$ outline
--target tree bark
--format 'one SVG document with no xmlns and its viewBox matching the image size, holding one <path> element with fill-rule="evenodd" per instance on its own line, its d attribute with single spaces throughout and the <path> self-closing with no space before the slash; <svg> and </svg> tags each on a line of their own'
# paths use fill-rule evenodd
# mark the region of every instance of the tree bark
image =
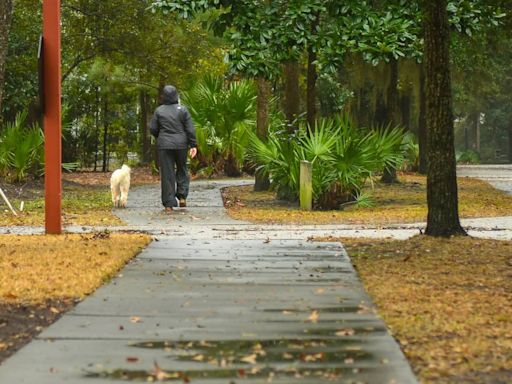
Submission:
<svg viewBox="0 0 512 384">
<path fill-rule="evenodd" d="M 419 165 L 418 172 L 421 174 L 427 174 L 427 139 L 426 116 L 426 96 L 425 73 L 425 67 L 423 63 L 419 64 L 420 80 L 419 102 L 418 133 L 419 157 Z"/>
<path fill-rule="evenodd" d="M 508 155 L 509 163 L 512 163 L 512 126 L 510 126 L 508 132 Z"/>
<path fill-rule="evenodd" d="M 316 67 L 317 53 L 314 47 L 310 44 L 308 48 L 307 78 L 307 95 L 306 97 L 307 120 L 310 131 L 311 130 L 315 129 L 316 113 L 316 88 L 317 76 L 318 78 Z M 317 34 L 317 30 L 319 25 L 320 18 L 320 14 L 316 13 L 311 25 L 311 35 L 314 36 Z"/>
<path fill-rule="evenodd" d="M 316 64 L 314 64 L 317 58 L 316 52 L 310 47 L 308 49 L 308 57 L 307 80 L 307 117 L 308 125 L 310 130 L 315 130 L 316 112 L 316 85 L 317 77 Z"/>
<path fill-rule="evenodd" d="M 262 140 L 266 140 L 268 134 L 269 118 L 268 104 L 271 91 L 270 88 L 270 84 L 267 79 L 260 77 L 257 80 L 257 104 L 256 135 Z M 269 177 L 262 172 L 257 170 L 255 174 L 255 180 L 254 191 L 267 191 L 270 186 L 270 182 Z"/>
<path fill-rule="evenodd" d="M 106 97 L 105 96 L 104 105 L 104 119 L 103 124 L 104 122 L 103 141 L 103 155 L 102 172 L 107 172 L 108 170 L 108 164 L 107 166 L 108 158 L 108 152 L 107 154 L 108 146 L 108 126 L 109 128 L 108 119 L 108 101 Z"/>
<path fill-rule="evenodd" d="M 9 32 L 12 19 L 12 13 L 13 7 L 12 0 L 1 0 L 0 3 L 0 121 L 1 119 L 2 104 L 3 98 L 3 93 L 5 78 L 5 66 L 8 52 Z"/>
<path fill-rule="evenodd" d="M 458 210 L 458 198 L 455 157 L 452 94 L 449 54 L 450 40 L 446 0 L 423 0 L 425 40 L 425 58 L 426 74 L 427 147 L 428 164 L 427 171 L 427 196 L 428 212 L 426 234 L 431 236 L 444 237 L 466 234 L 460 224 Z"/>
<path fill-rule="evenodd" d="M 386 121 L 390 128 L 401 124 L 398 86 L 398 63 L 396 59 L 391 59 L 390 64 L 390 83 L 387 92 Z M 390 184 L 398 182 L 396 170 L 394 167 L 385 167 L 381 180 L 383 183 Z"/>
<path fill-rule="evenodd" d="M 297 60 L 291 60 L 284 63 L 284 107 L 285 117 L 287 121 L 287 128 L 288 132 L 293 133 L 296 128 L 296 120 L 300 113 L 300 100 L 299 77 L 299 65 Z"/>
<path fill-rule="evenodd" d="M 140 99 L 140 119 L 139 121 L 141 132 L 142 154 L 141 159 L 142 164 L 146 164 L 150 163 L 151 159 L 151 155 L 149 125 L 148 118 L 149 120 L 149 96 L 146 91 L 141 90 L 139 95 Z"/>
<path fill-rule="evenodd" d="M 93 171 L 96 172 L 97 170 L 98 156 L 99 150 L 99 146 L 100 124 L 100 103 L 99 88 L 100 87 L 96 86 L 95 91 L 96 101 L 95 122 L 95 145 L 94 162 L 94 166 Z"/>
</svg>

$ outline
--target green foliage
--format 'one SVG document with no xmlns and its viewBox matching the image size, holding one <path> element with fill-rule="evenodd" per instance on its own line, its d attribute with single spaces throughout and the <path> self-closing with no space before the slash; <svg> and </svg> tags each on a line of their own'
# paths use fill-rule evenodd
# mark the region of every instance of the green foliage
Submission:
<svg viewBox="0 0 512 384">
<path fill-rule="evenodd" d="M 246 80 L 227 82 L 220 76 L 205 76 L 202 81 L 197 82 L 188 92 L 181 93 L 184 103 L 189 109 L 196 126 L 200 166 L 213 166 L 218 170 L 223 167 L 225 172 L 230 176 L 235 175 L 240 172 L 244 158 L 250 132 L 255 131 L 255 110 L 256 90 L 253 82 Z"/>
<path fill-rule="evenodd" d="M 405 160 L 401 168 L 408 171 L 417 171 L 419 166 L 419 145 L 417 141 L 416 136 L 410 132 L 407 132 L 404 136 L 404 138 L 402 143 L 402 147 L 405 152 Z"/>
<path fill-rule="evenodd" d="M 0 134 L 0 176 L 10 181 L 18 182 L 26 180 L 30 176 L 38 176 L 43 164 L 44 147 L 43 146 L 44 141 L 42 131 L 38 126 L 26 127 L 25 122 L 27 117 L 27 113 L 18 114 L 13 123 L 7 123 Z"/>
<path fill-rule="evenodd" d="M 468 150 L 464 151 L 456 152 L 456 159 L 457 163 L 462 164 L 477 164 L 481 163 L 480 156 L 476 151 L 472 150 Z"/>
<path fill-rule="evenodd" d="M 286 135 L 284 131 L 275 131 L 270 133 L 267 142 L 263 142 L 256 135 L 252 135 L 248 155 L 271 179 L 272 186 L 277 192 L 279 198 L 297 199 L 299 192 L 299 164 L 301 160 L 307 160 L 313 164 L 313 191 L 314 207 L 321 209 L 336 209 L 346 203 L 360 199 L 362 204 L 370 204 L 367 195 L 362 195 L 362 188 L 368 180 L 372 180 L 376 172 L 380 171 L 386 166 L 398 167 L 404 159 L 404 151 L 401 144 L 405 138 L 401 128 L 371 129 L 358 129 L 348 117 L 337 117 L 336 119 L 321 119 L 310 133 L 304 124 L 294 135 Z"/>
</svg>

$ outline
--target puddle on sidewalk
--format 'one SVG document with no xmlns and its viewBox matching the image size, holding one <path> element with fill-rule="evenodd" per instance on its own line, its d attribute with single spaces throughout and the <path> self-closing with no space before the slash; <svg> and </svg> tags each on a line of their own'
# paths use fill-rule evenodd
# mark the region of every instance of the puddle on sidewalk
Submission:
<svg viewBox="0 0 512 384">
<path fill-rule="evenodd" d="M 347 330 L 347 337 L 323 339 L 296 339 L 250 340 L 198 341 L 151 341 L 132 344 L 133 348 L 160 349 L 169 354 L 165 357 L 173 362 L 160 362 L 161 366 L 155 361 L 153 368 L 146 370 L 117 369 L 86 373 L 86 377 L 95 378 L 119 379 L 129 381 L 181 381 L 187 383 L 195 380 L 222 379 L 264 379 L 272 381 L 274 379 L 309 379 L 332 381 L 341 377 L 356 376 L 368 367 L 387 363 L 378 361 L 374 355 L 363 348 L 364 342 L 355 334 Z M 175 367 L 182 361 L 185 367 L 183 370 L 165 369 L 166 364 L 171 364 Z"/>
</svg>

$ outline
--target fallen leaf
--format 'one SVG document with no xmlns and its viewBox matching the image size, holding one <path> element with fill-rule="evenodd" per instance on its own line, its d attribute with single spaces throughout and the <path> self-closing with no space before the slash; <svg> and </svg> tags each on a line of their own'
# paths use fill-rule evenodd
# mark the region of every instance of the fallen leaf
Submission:
<svg viewBox="0 0 512 384">
<path fill-rule="evenodd" d="M 308 318 L 308 320 L 314 323 L 316 323 L 318 321 L 319 315 L 317 310 L 314 310 Z"/>
<path fill-rule="evenodd" d="M 142 322 L 142 319 L 140 317 L 134 316 L 130 318 L 130 321 L 133 323 L 138 323 Z"/>
<path fill-rule="evenodd" d="M 126 361 L 130 363 L 135 363 L 139 361 L 139 358 L 137 357 L 130 356 L 126 358 Z"/>
<path fill-rule="evenodd" d="M 164 380 L 168 378 L 169 377 L 167 373 L 159 367 L 158 363 L 155 361 L 154 363 L 153 374 L 156 378 L 158 380 Z"/>
<path fill-rule="evenodd" d="M 335 334 L 337 336 L 351 336 L 355 334 L 355 330 L 351 328 L 344 328 L 336 331 Z"/>
<path fill-rule="evenodd" d="M 240 360 L 240 361 L 251 364 L 256 364 L 257 354 L 256 355 L 255 353 L 250 355 L 242 357 Z"/>
<path fill-rule="evenodd" d="M 192 356 L 192 360 L 197 361 L 204 361 L 204 355 L 198 354 L 199 355 L 195 355 L 193 358 Z"/>
<path fill-rule="evenodd" d="M 50 310 L 52 313 L 57 314 L 61 312 L 56 308 L 54 307 L 51 307 Z"/>
</svg>

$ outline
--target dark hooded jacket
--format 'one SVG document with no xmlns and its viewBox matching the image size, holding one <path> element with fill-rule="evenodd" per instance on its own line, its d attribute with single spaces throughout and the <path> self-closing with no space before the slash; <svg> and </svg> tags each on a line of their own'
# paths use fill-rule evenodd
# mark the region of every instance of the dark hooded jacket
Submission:
<svg viewBox="0 0 512 384">
<path fill-rule="evenodd" d="M 185 106 L 179 104 L 179 100 L 178 93 L 175 87 L 169 85 L 164 87 L 163 94 L 163 104 L 158 107 L 155 112 L 151 121 L 150 127 L 150 131 L 153 136 L 157 138 L 157 147 L 160 149 L 186 149 L 196 147 L 196 138 L 195 129 L 189 112 Z"/>
</svg>

